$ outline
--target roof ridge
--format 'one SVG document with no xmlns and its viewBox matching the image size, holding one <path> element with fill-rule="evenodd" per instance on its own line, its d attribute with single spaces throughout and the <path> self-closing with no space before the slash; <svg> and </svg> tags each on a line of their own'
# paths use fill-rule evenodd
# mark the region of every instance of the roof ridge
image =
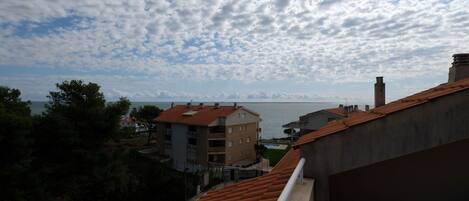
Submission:
<svg viewBox="0 0 469 201">
<path fill-rule="evenodd" d="M 296 148 L 301 145 L 312 142 L 316 139 L 342 131 L 356 125 L 369 122 L 379 118 L 382 118 L 390 114 L 426 103 L 433 99 L 438 98 L 465 90 L 469 89 L 469 78 L 468 78 L 451 83 L 446 83 L 438 85 L 434 87 L 414 94 L 389 103 L 366 112 L 348 117 L 339 121 L 329 123 L 317 130 L 302 136 L 300 138 L 293 147 Z M 345 126 L 345 128 L 340 128 L 341 126 Z"/>
</svg>

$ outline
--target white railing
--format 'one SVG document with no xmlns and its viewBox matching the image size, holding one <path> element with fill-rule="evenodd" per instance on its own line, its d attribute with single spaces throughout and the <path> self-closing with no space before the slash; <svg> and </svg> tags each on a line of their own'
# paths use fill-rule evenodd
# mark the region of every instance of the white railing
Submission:
<svg viewBox="0 0 469 201">
<path fill-rule="evenodd" d="M 278 201 L 288 201 L 288 200 L 293 189 L 298 179 L 300 183 L 303 183 L 303 167 L 305 162 L 305 158 L 301 158 L 293 172 L 283 190 L 281 193 L 281 194 L 278 199 Z"/>
</svg>

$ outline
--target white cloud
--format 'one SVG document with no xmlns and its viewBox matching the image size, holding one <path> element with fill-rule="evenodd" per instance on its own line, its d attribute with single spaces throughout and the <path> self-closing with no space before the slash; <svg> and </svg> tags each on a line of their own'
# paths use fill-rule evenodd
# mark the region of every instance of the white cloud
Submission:
<svg viewBox="0 0 469 201">
<path fill-rule="evenodd" d="M 39 67 L 43 66 L 79 70 L 90 72 L 109 69 L 140 73 L 161 78 L 208 80 L 238 80 L 248 83 L 257 81 L 290 79 L 340 83 L 365 82 L 377 75 L 383 75 L 390 79 L 403 79 L 445 72 L 450 64 L 451 54 L 466 51 L 469 38 L 469 1 L 455 0 L 444 3 L 438 0 L 422 1 L 341 1 L 335 0 L 293 1 L 217 1 L 152 1 L 146 0 L 124 1 L 67 1 L 63 0 L 51 1 L 42 0 L 30 1 L 2 0 L 0 6 L 0 65 L 16 68 L 23 66 Z M 53 33 L 23 37 L 14 33 L 26 22 L 38 27 L 58 19 L 77 15 L 78 23 L 70 27 L 57 28 Z M 267 94 L 270 98 L 283 96 Z M 147 96 L 144 92 L 135 96 Z M 250 96 L 261 98 L 260 94 Z"/>
</svg>

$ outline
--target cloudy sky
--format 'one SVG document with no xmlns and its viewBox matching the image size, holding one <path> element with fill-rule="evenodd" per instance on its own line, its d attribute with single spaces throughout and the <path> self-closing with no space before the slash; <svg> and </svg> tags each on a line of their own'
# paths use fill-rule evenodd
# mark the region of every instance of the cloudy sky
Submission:
<svg viewBox="0 0 469 201">
<path fill-rule="evenodd" d="M 451 54 L 469 51 L 469 0 L 386 1 L 366 0 L 237 0 L 233 1 L 209 0 L 196 1 L 186 0 L 82 0 L 1 0 L 0 5 L 0 85 L 22 89 L 24 99 L 45 100 L 48 92 L 55 89 L 54 84 L 63 80 L 78 79 L 99 83 L 108 99 L 124 96 L 136 101 L 291 101 L 372 102 L 374 76 L 384 76 L 387 84 L 388 101 L 434 86 L 447 80 L 447 73 L 452 61 Z"/>
</svg>

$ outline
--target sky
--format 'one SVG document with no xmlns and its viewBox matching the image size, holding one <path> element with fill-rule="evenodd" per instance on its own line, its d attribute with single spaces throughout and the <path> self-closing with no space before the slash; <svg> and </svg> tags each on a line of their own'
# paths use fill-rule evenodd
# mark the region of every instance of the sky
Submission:
<svg viewBox="0 0 469 201">
<path fill-rule="evenodd" d="M 232 1 L 210 0 L 99 0 L 1 0 L 0 5 L 0 85 L 21 89 L 23 99 L 37 101 L 46 99 L 48 92 L 56 90 L 55 83 L 73 79 L 79 79 L 100 84 L 107 100 L 115 100 L 124 95 L 132 101 L 280 101 L 284 102 L 309 101 L 328 101 L 344 103 L 373 103 L 373 85 L 376 76 L 385 76 L 387 101 L 404 97 L 447 81 L 448 70 L 454 53 L 469 52 L 469 0 L 434 0 L 416 1 L 394 0 L 387 1 L 365 0 L 236 0 Z"/>
</svg>

